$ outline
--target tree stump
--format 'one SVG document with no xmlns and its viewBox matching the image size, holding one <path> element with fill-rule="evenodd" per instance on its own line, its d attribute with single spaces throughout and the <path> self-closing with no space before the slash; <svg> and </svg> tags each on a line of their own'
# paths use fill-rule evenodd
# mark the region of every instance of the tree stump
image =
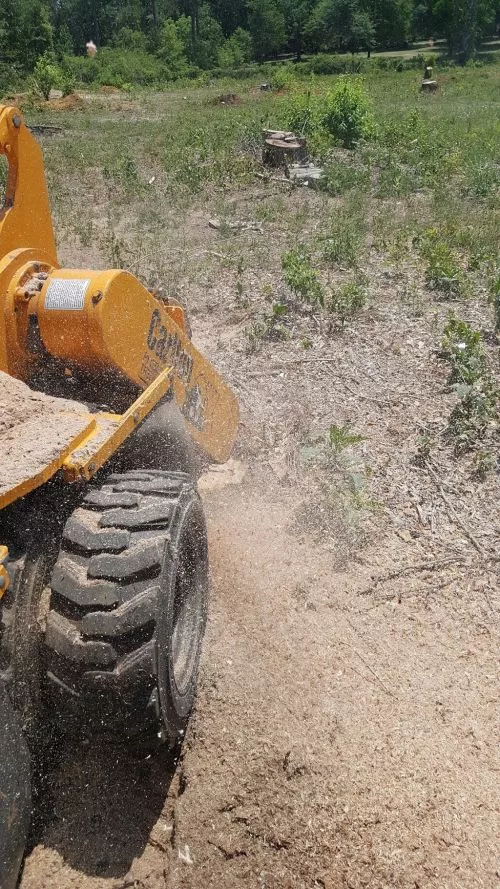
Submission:
<svg viewBox="0 0 500 889">
<path fill-rule="evenodd" d="M 430 92 L 435 92 L 438 88 L 437 81 L 433 80 L 423 80 L 421 84 L 421 91 Z"/>
<path fill-rule="evenodd" d="M 281 131 L 263 130 L 264 141 L 263 154 L 263 163 L 267 166 L 277 168 L 282 167 L 286 167 L 291 164 L 303 164 L 307 159 L 307 155 L 306 139 L 302 137 L 297 137 L 294 133 Z"/>
</svg>

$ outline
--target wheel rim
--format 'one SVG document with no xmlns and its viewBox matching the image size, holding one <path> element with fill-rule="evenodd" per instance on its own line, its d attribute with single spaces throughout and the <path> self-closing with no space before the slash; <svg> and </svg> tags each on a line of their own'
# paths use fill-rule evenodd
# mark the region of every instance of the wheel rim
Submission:
<svg viewBox="0 0 500 889">
<path fill-rule="evenodd" d="M 179 554 L 174 593 L 171 650 L 173 677 L 179 695 L 185 695 L 192 683 L 196 670 L 205 621 L 205 593 L 207 581 L 207 558 L 205 536 L 195 515 L 185 524 L 179 545 Z"/>
</svg>

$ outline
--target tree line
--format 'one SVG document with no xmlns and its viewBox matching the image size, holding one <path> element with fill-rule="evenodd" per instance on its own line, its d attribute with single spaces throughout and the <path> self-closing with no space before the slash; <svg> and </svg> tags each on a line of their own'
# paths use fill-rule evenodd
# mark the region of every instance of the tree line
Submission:
<svg viewBox="0 0 500 889">
<path fill-rule="evenodd" d="M 100 48 L 110 47 L 154 55 L 166 65 L 175 77 L 190 69 L 232 68 L 288 54 L 300 59 L 303 53 L 336 53 L 399 49 L 418 39 L 445 38 L 451 55 L 463 63 L 473 56 L 479 42 L 485 35 L 495 33 L 500 9 L 500 0 L 0 0 L 0 63 L 16 65 L 25 72 L 32 70 L 40 56 L 49 53 L 57 57 L 85 55 L 85 43 L 91 39 Z"/>
</svg>

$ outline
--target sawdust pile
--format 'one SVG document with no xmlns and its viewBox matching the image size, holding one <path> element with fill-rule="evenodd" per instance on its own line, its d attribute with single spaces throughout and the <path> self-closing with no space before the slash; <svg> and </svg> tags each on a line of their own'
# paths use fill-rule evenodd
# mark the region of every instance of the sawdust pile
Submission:
<svg viewBox="0 0 500 889">
<path fill-rule="evenodd" d="M 0 371 L 0 452 L 2 456 L 0 463 L 0 494 L 16 486 L 26 479 L 36 475 L 55 460 L 88 425 L 90 418 L 87 408 L 78 402 L 52 397 L 32 390 L 22 382 Z"/>
</svg>

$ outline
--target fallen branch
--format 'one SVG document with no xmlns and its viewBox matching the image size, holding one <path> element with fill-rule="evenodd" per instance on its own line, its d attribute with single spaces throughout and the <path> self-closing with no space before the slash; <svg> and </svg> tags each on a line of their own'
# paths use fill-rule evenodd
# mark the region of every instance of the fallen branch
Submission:
<svg viewBox="0 0 500 889">
<path fill-rule="evenodd" d="M 428 570 L 433 571 L 437 570 L 449 564 L 463 563 L 466 561 L 465 557 L 453 556 L 438 561 L 430 562 L 425 562 L 404 566 L 379 577 L 375 579 L 371 585 L 367 589 L 362 591 L 360 595 L 366 596 L 375 589 L 379 584 L 387 582 L 406 574 L 417 573 Z"/>
</svg>

